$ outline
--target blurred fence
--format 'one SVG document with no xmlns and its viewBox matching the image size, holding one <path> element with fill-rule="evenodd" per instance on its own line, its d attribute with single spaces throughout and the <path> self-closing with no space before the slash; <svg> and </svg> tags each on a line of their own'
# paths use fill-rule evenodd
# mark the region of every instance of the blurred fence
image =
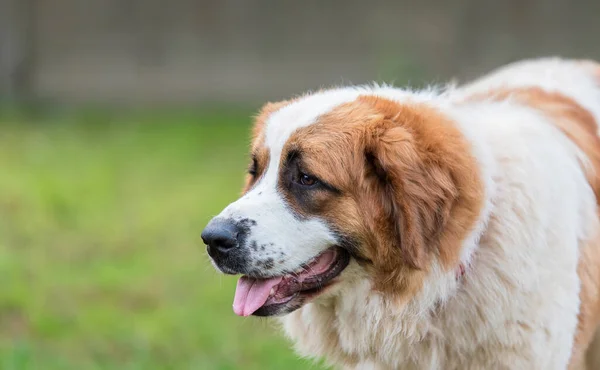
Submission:
<svg viewBox="0 0 600 370">
<path fill-rule="evenodd" d="M 600 0 L 424 0 L 321 1 L 311 0 L 288 2 L 270 0 L 0 0 L 0 94 L 19 99 L 47 99 L 64 102 L 90 101 L 113 102 L 253 102 L 285 96 L 324 85 L 367 82 L 372 80 L 420 83 L 422 77 L 439 81 L 452 77 L 469 77 L 493 67 L 519 58 L 547 55 L 600 58 Z"/>
</svg>

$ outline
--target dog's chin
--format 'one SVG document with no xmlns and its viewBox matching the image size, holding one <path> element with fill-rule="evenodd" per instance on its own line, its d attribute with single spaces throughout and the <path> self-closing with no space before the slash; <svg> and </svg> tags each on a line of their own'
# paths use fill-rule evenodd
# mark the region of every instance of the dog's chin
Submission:
<svg viewBox="0 0 600 370">
<path fill-rule="evenodd" d="M 242 316 L 281 316 L 293 312 L 325 292 L 337 281 L 339 276 L 350 262 L 350 254 L 343 248 L 334 245 L 307 263 L 300 266 L 298 270 L 282 275 L 265 278 L 245 275 L 240 278 L 236 290 L 233 307 L 235 314 Z"/>
</svg>

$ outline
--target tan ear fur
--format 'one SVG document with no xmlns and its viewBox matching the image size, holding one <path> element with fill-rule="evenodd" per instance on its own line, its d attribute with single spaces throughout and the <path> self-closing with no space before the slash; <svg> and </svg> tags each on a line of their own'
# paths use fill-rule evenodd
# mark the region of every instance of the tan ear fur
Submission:
<svg viewBox="0 0 600 370">
<path fill-rule="evenodd" d="M 371 206 L 365 211 L 370 212 L 372 234 L 377 240 L 376 252 L 373 258 L 376 273 L 382 272 L 381 281 L 388 285 L 394 281 L 404 286 L 411 285 L 407 270 L 428 270 L 432 257 L 437 256 L 444 267 L 454 270 L 459 262 L 462 243 L 475 224 L 483 204 L 483 187 L 476 164 L 467 141 L 453 123 L 438 112 L 426 106 L 402 104 L 377 97 L 360 97 L 361 101 L 371 105 L 381 117 L 366 125 L 364 148 L 366 167 L 364 179 L 367 192 L 372 197 Z"/>
<path fill-rule="evenodd" d="M 370 139 L 365 153 L 367 163 L 372 169 L 372 174 L 377 178 L 374 182 L 374 192 L 380 194 L 378 198 L 381 215 L 385 220 L 382 224 L 387 224 L 388 232 L 381 234 L 390 236 L 386 244 L 393 248 L 383 248 L 382 260 L 392 261 L 398 257 L 412 269 L 426 269 L 431 251 L 439 245 L 439 236 L 445 225 L 458 192 L 449 172 L 439 163 L 429 161 L 425 153 L 418 153 L 414 137 L 405 129 L 392 120 L 395 117 L 389 115 L 372 130 L 378 134 Z M 395 119 L 419 119 L 416 117 L 407 117 L 406 112 L 402 116 Z M 390 254 L 400 254 L 395 257 Z"/>
</svg>

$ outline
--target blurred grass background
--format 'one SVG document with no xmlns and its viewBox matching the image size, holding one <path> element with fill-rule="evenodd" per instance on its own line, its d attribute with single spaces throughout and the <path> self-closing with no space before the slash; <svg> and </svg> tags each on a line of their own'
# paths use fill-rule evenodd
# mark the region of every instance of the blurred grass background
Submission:
<svg viewBox="0 0 600 370">
<path fill-rule="evenodd" d="M 0 369 L 303 369 L 320 367 L 296 357 L 284 337 L 265 319 L 235 317 L 231 308 L 236 278 L 218 275 L 209 263 L 199 233 L 208 220 L 239 194 L 247 162 L 248 134 L 253 110 L 170 111 L 131 113 L 107 113 L 100 110 L 82 110 L 75 112 L 25 114 L 4 109 L 0 115 L 0 309 Z"/>
</svg>

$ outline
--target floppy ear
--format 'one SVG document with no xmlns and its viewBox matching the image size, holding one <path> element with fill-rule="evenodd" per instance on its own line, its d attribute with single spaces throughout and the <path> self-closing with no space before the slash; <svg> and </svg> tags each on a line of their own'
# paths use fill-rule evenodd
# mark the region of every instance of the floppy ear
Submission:
<svg viewBox="0 0 600 370">
<path fill-rule="evenodd" d="M 441 158 L 435 142 L 426 142 L 428 133 L 421 131 L 430 117 L 424 116 L 417 110 L 383 99 L 370 101 L 382 115 L 382 119 L 368 126 L 366 136 L 365 147 L 366 177 L 370 193 L 375 199 L 373 219 L 375 227 L 380 227 L 372 233 L 378 238 L 377 255 L 373 260 L 380 268 L 391 272 L 403 265 L 415 269 L 426 269 L 432 253 L 439 248 L 440 237 L 448 221 L 453 206 L 458 196 L 458 190 L 453 178 L 451 170 L 445 166 L 445 158 Z"/>
</svg>

